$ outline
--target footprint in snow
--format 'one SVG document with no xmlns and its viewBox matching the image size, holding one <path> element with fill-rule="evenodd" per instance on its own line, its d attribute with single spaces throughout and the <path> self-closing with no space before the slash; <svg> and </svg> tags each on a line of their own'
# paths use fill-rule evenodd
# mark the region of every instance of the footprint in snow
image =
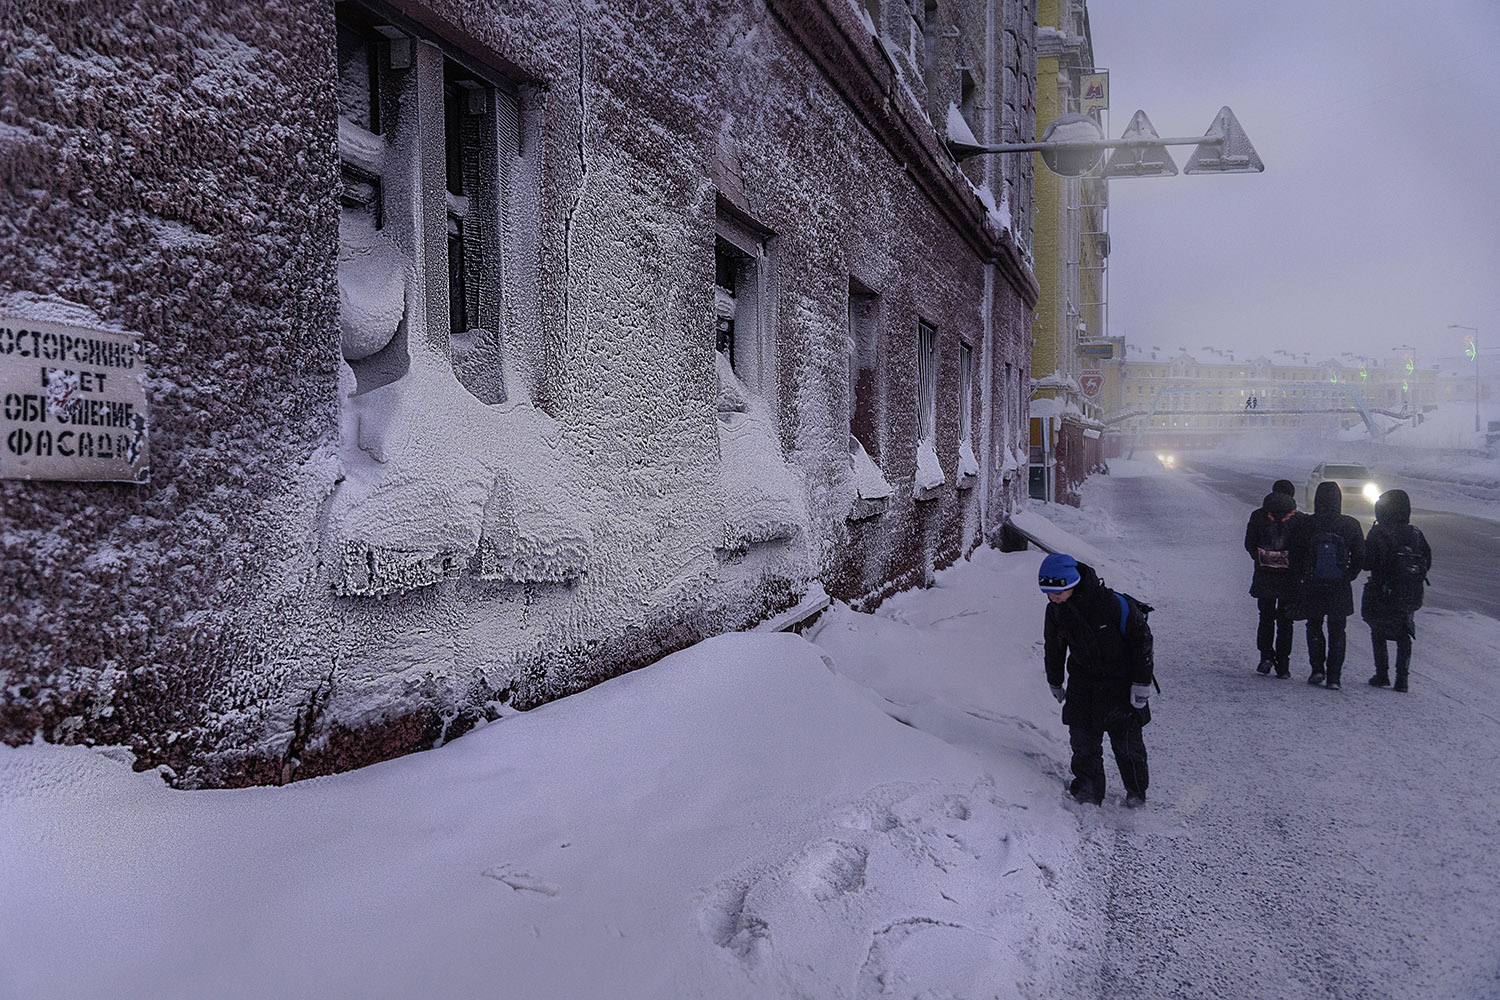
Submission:
<svg viewBox="0 0 1500 1000">
<path fill-rule="evenodd" d="M 481 873 L 485 876 L 493 878 L 509 886 L 516 891 L 530 892 L 549 897 L 555 897 L 559 891 L 558 887 L 526 873 L 517 870 L 508 864 L 492 865 Z"/>
</svg>

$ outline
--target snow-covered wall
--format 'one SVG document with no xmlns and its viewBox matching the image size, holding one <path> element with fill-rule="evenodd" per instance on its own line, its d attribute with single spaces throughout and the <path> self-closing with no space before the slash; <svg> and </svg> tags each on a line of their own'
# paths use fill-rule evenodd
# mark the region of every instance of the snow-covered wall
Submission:
<svg viewBox="0 0 1500 1000">
<path fill-rule="evenodd" d="M 443 0 L 387 6 L 147 4 L 84 3 L 3 13 L 10 51 L 0 68 L 0 310 L 141 334 L 146 344 L 153 469 L 146 485 L 3 481 L 3 738 L 123 742 L 190 785 L 281 781 L 335 771 L 444 741 L 507 705 L 524 708 L 582 688 L 718 632 L 751 626 L 817 590 L 868 606 L 992 538 L 1021 494 L 1027 314 L 1037 292 L 1016 240 L 942 151 L 941 137 L 849 3 L 581 4 L 536 0 L 480 8 Z M 856 287 L 869 311 L 865 440 L 851 446 L 851 304 Z M 936 426 L 918 443 L 918 323 L 935 329 Z M 498 148 L 455 193 L 454 128 Z M 456 325 L 449 258 L 462 252 L 474 285 L 467 330 Z M 971 371 L 968 419 L 960 419 L 961 343 Z M 362 106 L 366 44 L 377 115 Z M 742 286 L 715 289 L 729 260 Z M 733 348 L 714 333 L 730 320 Z"/>
</svg>

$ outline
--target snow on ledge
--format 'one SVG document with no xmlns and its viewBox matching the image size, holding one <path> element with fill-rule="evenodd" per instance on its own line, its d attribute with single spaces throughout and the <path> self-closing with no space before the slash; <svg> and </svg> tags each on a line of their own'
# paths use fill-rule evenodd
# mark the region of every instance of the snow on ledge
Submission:
<svg viewBox="0 0 1500 1000">
<path fill-rule="evenodd" d="M 914 496 L 918 499 L 931 499 L 935 491 L 945 484 L 947 478 L 931 441 L 921 441 L 917 453 L 917 466 L 913 489 Z"/>
</svg>

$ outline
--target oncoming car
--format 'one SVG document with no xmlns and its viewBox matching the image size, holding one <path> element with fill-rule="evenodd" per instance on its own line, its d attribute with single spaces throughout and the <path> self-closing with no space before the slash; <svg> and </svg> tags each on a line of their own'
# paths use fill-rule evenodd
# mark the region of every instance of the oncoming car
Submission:
<svg viewBox="0 0 1500 1000">
<path fill-rule="evenodd" d="M 1176 463 L 1175 455 L 1168 453 L 1158 453 L 1156 457 L 1162 466 L 1169 469 L 1175 467 Z"/>
<path fill-rule="evenodd" d="M 1312 512 L 1317 488 L 1321 483 L 1330 481 L 1339 484 L 1344 500 L 1344 513 L 1350 513 L 1353 506 L 1362 503 L 1367 508 L 1372 508 L 1381 493 L 1381 489 L 1374 480 L 1368 468 L 1364 465 L 1345 463 L 1321 463 L 1311 472 L 1305 487 L 1305 510 Z"/>
</svg>

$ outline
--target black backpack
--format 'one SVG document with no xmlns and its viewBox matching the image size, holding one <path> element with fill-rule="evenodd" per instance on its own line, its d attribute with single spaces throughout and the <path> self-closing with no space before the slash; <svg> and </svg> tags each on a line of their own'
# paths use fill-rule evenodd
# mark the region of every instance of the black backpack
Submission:
<svg viewBox="0 0 1500 1000">
<path fill-rule="evenodd" d="M 1288 547 L 1289 525 L 1296 511 L 1290 511 L 1280 517 L 1266 513 L 1266 523 L 1261 529 L 1256 555 L 1257 566 L 1269 569 L 1284 570 L 1290 568 L 1290 555 Z"/>
<path fill-rule="evenodd" d="M 1385 585 L 1394 605 L 1404 613 L 1411 613 L 1423 605 L 1426 567 L 1422 552 L 1423 534 L 1414 526 L 1405 524 L 1404 529 L 1396 534 L 1395 545 L 1391 560 L 1391 572 Z"/>
<path fill-rule="evenodd" d="M 1116 596 L 1121 608 L 1121 612 L 1119 626 L 1122 636 L 1126 634 L 1129 610 L 1132 604 L 1139 609 L 1144 619 L 1148 619 L 1151 612 L 1155 610 L 1153 605 L 1143 602 L 1133 596 L 1117 591 Z M 1155 675 L 1153 659 L 1152 685 L 1159 694 L 1161 689 Z"/>
<path fill-rule="evenodd" d="M 1323 530 L 1312 533 L 1309 542 L 1310 557 L 1307 577 L 1310 582 L 1321 584 L 1342 582 L 1346 580 L 1349 561 L 1348 541 L 1337 530 Z"/>
</svg>

